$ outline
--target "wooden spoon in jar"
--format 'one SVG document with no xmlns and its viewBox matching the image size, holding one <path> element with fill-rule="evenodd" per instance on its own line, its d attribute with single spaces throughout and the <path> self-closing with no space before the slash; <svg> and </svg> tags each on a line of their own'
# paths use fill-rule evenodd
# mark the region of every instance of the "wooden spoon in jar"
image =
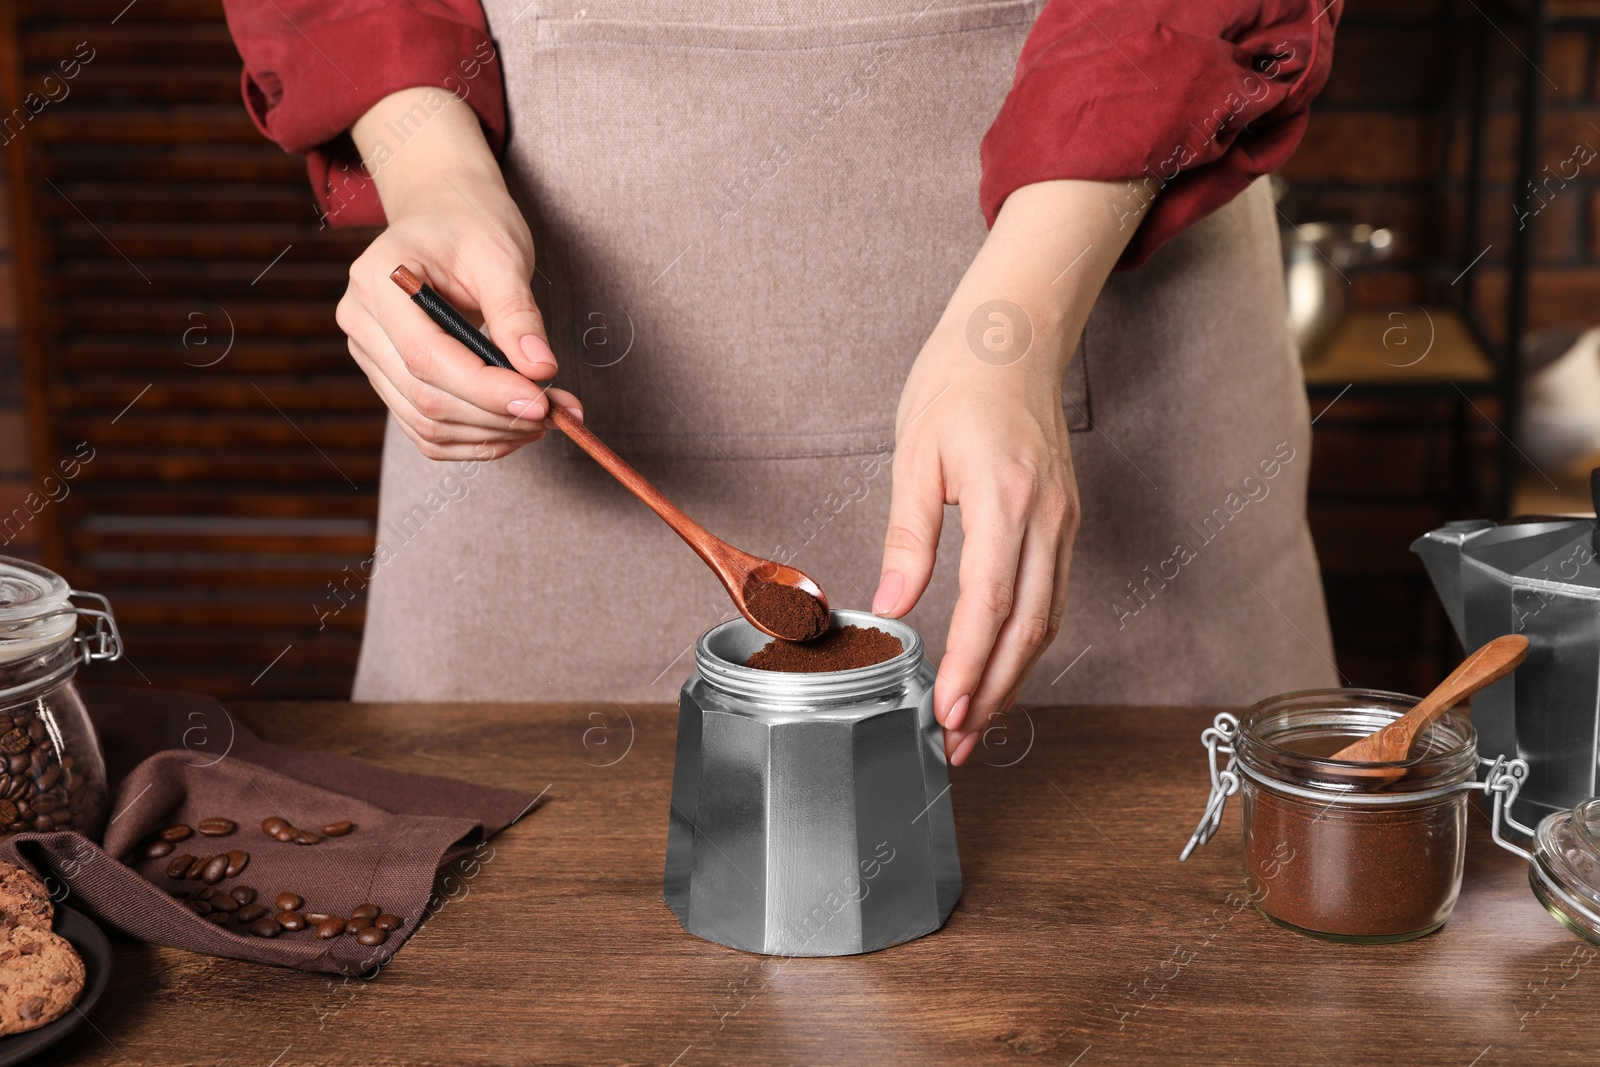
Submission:
<svg viewBox="0 0 1600 1067">
<path fill-rule="evenodd" d="M 1329 759 L 1358 763 L 1398 763 L 1407 759 L 1415 738 L 1445 712 L 1472 694 L 1507 675 L 1525 659 L 1529 645 L 1528 639 L 1519 633 L 1499 637 L 1482 646 L 1411 710 L 1390 724 L 1333 754 Z M 1372 777 L 1400 778 L 1406 773 L 1403 768 L 1375 768 L 1370 771 L 1353 772 Z"/>
<path fill-rule="evenodd" d="M 790 640 L 808 640 L 821 636 L 831 625 L 827 599 L 816 582 L 797 569 L 744 552 L 717 537 L 687 515 L 566 410 L 552 402 L 547 418 L 671 527 L 718 576 L 743 618 L 768 636 Z M 489 365 L 516 371 L 501 350 L 433 289 L 403 265 L 391 272 L 391 279 L 443 329 Z"/>
</svg>

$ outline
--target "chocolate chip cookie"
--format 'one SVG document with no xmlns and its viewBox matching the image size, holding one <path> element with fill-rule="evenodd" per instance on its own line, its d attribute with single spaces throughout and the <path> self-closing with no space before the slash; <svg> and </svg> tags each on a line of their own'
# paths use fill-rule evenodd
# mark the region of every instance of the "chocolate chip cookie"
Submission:
<svg viewBox="0 0 1600 1067">
<path fill-rule="evenodd" d="M 86 974 L 82 960 L 66 940 L 49 931 L 19 926 L 0 932 L 0 1036 L 32 1030 L 53 1021 L 67 1012 L 83 992 Z"/>
<path fill-rule="evenodd" d="M 17 926 L 50 932 L 53 924 L 54 909 L 47 889 L 39 880 L 26 871 L 12 865 L 0 862 L 0 927 Z"/>
</svg>

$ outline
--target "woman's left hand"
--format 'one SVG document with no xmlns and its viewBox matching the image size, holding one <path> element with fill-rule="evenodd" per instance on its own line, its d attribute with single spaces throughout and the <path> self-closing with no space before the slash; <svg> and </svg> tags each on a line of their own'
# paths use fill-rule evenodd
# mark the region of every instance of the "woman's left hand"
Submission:
<svg viewBox="0 0 1600 1067">
<path fill-rule="evenodd" d="M 1021 682 L 1058 632 L 1064 608 L 1073 541 L 1078 527 L 1079 505 L 1057 373 L 1029 374 L 985 363 L 969 351 L 963 325 L 946 318 L 921 351 L 904 388 L 899 410 L 892 495 L 881 582 L 873 603 L 874 613 L 898 617 L 916 603 L 931 578 L 945 504 L 958 505 L 965 539 L 959 567 L 959 593 L 935 687 L 935 716 L 946 728 L 946 751 L 956 765 L 965 759 L 992 715 L 1008 708 Z"/>
<path fill-rule="evenodd" d="M 965 761 L 992 717 L 1006 710 L 1061 625 L 1080 504 L 1061 395 L 1062 378 L 1094 299 L 1133 229 L 1120 232 L 1114 202 L 1122 189 L 1111 184 L 1062 181 L 1024 187 L 1011 195 L 985 244 L 913 365 L 898 406 L 892 496 L 880 583 L 871 610 L 895 618 L 911 610 L 931 580 L 945 505 L 958 505 L 965 539 L 959 566 L 959 592 L 934 690 L 935 717 L 945 728 L 946 752 L 955 766 Z"/>
</svg>

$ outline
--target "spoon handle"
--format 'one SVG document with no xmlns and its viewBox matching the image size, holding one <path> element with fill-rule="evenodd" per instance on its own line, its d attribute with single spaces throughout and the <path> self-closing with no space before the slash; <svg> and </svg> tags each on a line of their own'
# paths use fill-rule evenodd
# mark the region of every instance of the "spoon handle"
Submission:
<svg viewBox="0 0 1600 1067">
<path fill-rule="evenodd" d="M 1528 649 L 1528 639 L 1519 633 L 1497 638 L 1487 643 L 1454 670 L 1446 679 L 1394 725 L 1409 724 L 1413 736 L 1468 696 L 1504 677 L 1523 661 Z"/>
<path fill-rule="evenodd" d="M 1388 725 L 1335 753 L 1330 759 L 1343 761 L 1377 763 L 1404 761 L 1416 736 L 1445 712 L 1472 694 L 1507 675 L 1525 659 L 1529 645 L 1527 637 L 1512 633 L 1495 639 L 1481 647 L 1407 713 Z"/>
<path fill-rule="evenodd" d="M 709 545 L 719 540 L 679 508 L 568 411 L 551 402 L 547 418 L 636 497 L 653 511 L 706 561 L 715 564 L 715 556 L 709 552 Z"/>
<path fill-rule="evenodd" d="M 547 418 L 664 521 L 706 562 L 721 574 L 722 562 L 715 549 L 721 541 L 686 514 L 581 423 L 580 419 L 551 402 Z M 402 264 L 391 273 L 391 278 L 434 322 L 488 365 L 515 371 L 513 365 L 493 341 L 477 329 L 452 305 Z"/>
</svg>

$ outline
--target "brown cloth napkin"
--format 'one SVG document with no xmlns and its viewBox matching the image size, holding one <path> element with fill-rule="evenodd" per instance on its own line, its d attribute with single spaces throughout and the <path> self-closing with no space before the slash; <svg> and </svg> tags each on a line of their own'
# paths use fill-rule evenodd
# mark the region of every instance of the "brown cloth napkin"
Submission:
<svg viewBox="0 0 1600 1067">
<path fill-rule="evenodd" d="M 107 759 L 111 798 L 104 840 L 98 845 L 76 832 L 20 833 L 0 843 L 0 858 L 34 869 L 57 898 L 141 940 L 192 951 L 310 970 L 355 974 L 381 966 L 448 897 L 433 891 L 439 867 L 463 858 L 463 868 L 493 855 L 483 841 L 533 810 L 537 796 L 448 779 L 391 771 L 350 757 L 282 748 L 257 738 L 215 700 L 172 692 L 114 687 L 85 687 L 85 699 Z M 140 848 L 155 832 L 176 822 L 190 826 L 213 815 L 232 819 L 239 829 L 225 837 L 191 836 L 174 851 L 205 855 L 242 849 L 252 856 L 246 869 L 217 887 L 252 886 L 266 906 L 285 890 L 304 897 L 306 909 L 345 916 L 367 901 L 405 920 L 382 946 L 364 946 L 347 934 L 323 942 L 312 931 L 286 932 L 272 940 L 218 926 L 194 914 L 168 891 L 201 886 L 201 882 L 166 878 L 169 857 L 141 861 Z M 277 842 L 260 830 L 261 821 L 275 815 L 311 831 L 346 819 L 356 824 L 352 833 L 310 845 Z"/>
</svg>

